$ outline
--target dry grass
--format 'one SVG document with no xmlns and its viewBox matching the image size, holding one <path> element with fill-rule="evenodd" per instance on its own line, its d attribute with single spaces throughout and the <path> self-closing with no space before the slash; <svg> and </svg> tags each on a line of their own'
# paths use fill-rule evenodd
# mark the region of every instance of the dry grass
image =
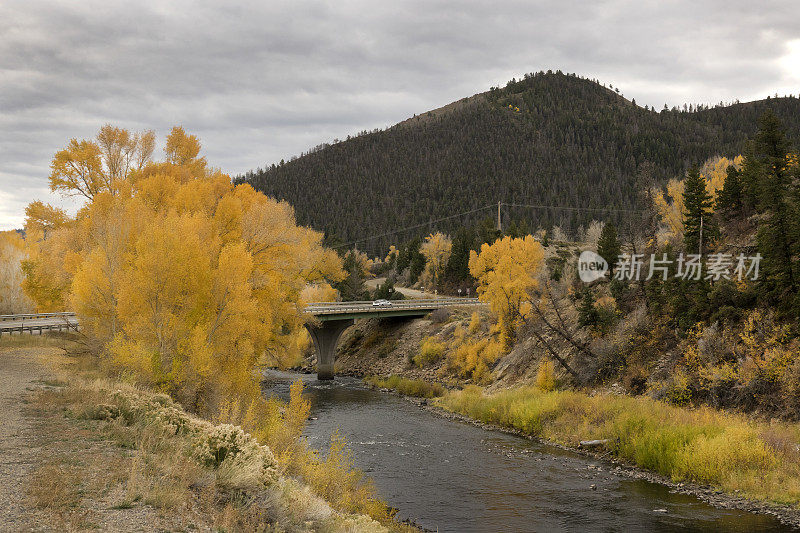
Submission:
<svg viewBox="0 0 800 533">
<path fill-rule="evenodd" d="M 427 398 L 432 398 L 441 396 L 445 394 L 446 390 L 443 386 L 437 383 L 430 383 L 422 380 L 405 378 L 397 375 L 391 375 L 387 378 L 383 378 L 378 376 L 369 376 L 364 379 L 365 382 L 373 387 L 391 389 L 396 391 L 403 395 Z"/>
<path fill-rule="evenodd" d="M 35 402 L 36 409 L 56 423 L 48 453 L 52 457 L 38 468 L 29 486 L 31 499 L 56 528 L 89 529 L 100 526 L 104 514 L 155 513 L 166 529 L 193 527 L 231 531 L 285 530 L 386 531 L 384 527 L 367 517 L 338 512 L 307 486 L 279 474 L 272 454 L 235 426 L 216 426 L 185 413 L 168 398 L 127 385 L 103 380 L 88 382 L 75 379 L 60 390 L 50 390 L 39 393 Z M 218 463 L 208 460 L 208 452 L 219 459 Z M 219 454 L 218 450 L 227 445 L 227 453 Z M 351 529 L 353 523 L 359 523 L 359 529 Z"/>
<path fill-rule="evenodd" d="M 65 333 L 54 333 L 56 332 L 43 335 L 17 334 L 5 334 L 0 337 L 0 348 L 46 347 L 63 347 L 72 342 L 74 335 Z"/>
<path fill-rule="evenodd" d="M 45 363 L 55 368 L 63 388 L 40 393 L 37 402 L 41 408 L 71 427 L 65 433 L 84 432 L 83 438 L 99 441 L 118 455 L 119 461 L 114 467 L 113 481 L 98 481 L 95 475 L 83 476 L 91 481 L 86 487 L 95 500 L 104 499 L 104 511 L 131 512 L 151 509 L 172 520 L 168 529 L 181 524 L 207 524 L 227 530 L 251 531 L 267 524 L 288 530 L 315 528 L 332 531 L 346 530 L 359 531 L 416 531 L 394 521 L 392 511 L 377 497 L 372 482 L 353 466 L 342 440 L 334 442 L 327 456 L 321 455 L 298 438 L 307 419 L 307 402 L 302 398 L 300 386 L 291 404 L 259 398 L 248 404 L 235 400 L 224 403 L 215 419 L 216 423 L 241 425 L 259 441 L 242 432 L 251 446 L 266 442 L 275 453 L 271 470 L 278 480 L 264 486 L 261 467 L 250 461 L 226 461 L 210 464 L 198 458 L 194 433 L 176 429 L 175 425 L 203 426 L 205 432 L 216 426 L 184 412 L 168 397 L 137 386 L 132 376 L 119 374 L 112 380 L 94 357 L 88 354 L 76 355 L 81 346 L 73 346 L 61 354 L 48 349 Z M 74 448 L 75 438 L 63 434 L 62 439 Z M 344 524 L 359 524 L 356 529 L 347 529 Z M 80 505 L 91 506 L 92 502 L 85 499 Z"/>
<path fill-rule="evenodd" d="M 37 468 L 31 478 L 29 486 L 29 493 L 35 506 L 41 509 L 48 509 L 60 514 L 67 513 L 78 506 L 82 497 L 80 488 L 81 484 L 80 476 L 76 469 L 57 460 L 50 460 Z"/>
</svg>

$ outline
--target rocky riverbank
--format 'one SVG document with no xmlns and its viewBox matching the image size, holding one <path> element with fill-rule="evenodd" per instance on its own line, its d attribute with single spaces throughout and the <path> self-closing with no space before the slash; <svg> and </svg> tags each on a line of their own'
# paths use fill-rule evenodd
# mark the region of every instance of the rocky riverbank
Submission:
<svg viewBox="0 0 800 533">
<path fill-rule="evenodd" d="M 597 460 L 600 464 L 593 467 L 599 471 L 605 469 L 609 474 L 656 483 L 669 487 L 673 492 L 693 496 L 708 504 L 721 509 L 733 509 L 773 516 L 789 527 L 800 530 L 800 508 L 752 500 L 733 494 L 726 493 L 719 489 L 711 486 L 688 482 L 675 482 L 668 478 L 628 463 L 613 456 L 610 452 L 565 445 L 549 440 L 531 436 L 522 431 L 494 424 L 483 422 L 462 414 L 445 409 L 432 400 L 405 395 L 384 387 L 376 390 L 391 394 L 397 394 L 426 411 L 439 417 L 472 425 L 490 431 L 495 431 L 531 440 Z"/>
</svg>

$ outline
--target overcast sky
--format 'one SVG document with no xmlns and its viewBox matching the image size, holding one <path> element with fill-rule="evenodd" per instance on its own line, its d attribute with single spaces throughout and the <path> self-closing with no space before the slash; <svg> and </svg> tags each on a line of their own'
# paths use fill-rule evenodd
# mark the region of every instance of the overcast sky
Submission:
<svg viewBox="0 0 800 533">
<path fill-rule="evenodd" d="M 313 146 L 366 129 L 383 128 L 413 115 L 488 89 L 527 72 L 551 69 L 577 73 L 620 88 L 626 97 L 657 108 L 692 102 L 744 101 L 800 92 L 800 10 L 795 0 L 767 1 L 660 1 L 422 2 L 339 1 L 326 3 L 300 1 L 239 3 L 160 1 L 113 2 L 108 0 L 51 2 L 3 0 L 0 4 L 0 230 L 22 226 L 24 205 L 36 198 L 67 207 L 70 203 L 47 191 L 49 161 L 72 138 L 90 138 L 106 122 L 133 130 L 154 129 L 161 140 L 174 124 L 200 136 L 208 161 L 232 175 L 295 155 Z"/>
</svg>

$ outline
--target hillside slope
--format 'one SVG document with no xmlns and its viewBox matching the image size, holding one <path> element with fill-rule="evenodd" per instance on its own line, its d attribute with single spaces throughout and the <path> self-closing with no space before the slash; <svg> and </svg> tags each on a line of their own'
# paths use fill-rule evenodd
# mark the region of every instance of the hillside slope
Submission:
<svg viewBox="0 0 800 533">
<path fill-rule="evenodd" d="M 633 209 L 642 206 L 641 191 L 652 182 L 661 183 L 713 155 L 732 155 L 742 150 L 746 139 L 754 133 L 758 116 L 769 107 L 787 124 L 790 138 L 796 139 L 800 130 L 800 99 L 778 98 L 690 112 L 645 109 L 591 80 L 559 73 L 539 73 L 401 122 L 387 130 L 368 133 L 331 145 L 323 145 L 289 162 L 254 171 L 240 177 L 267 194 L 289 201 L 296 209 L 298 222 L 328 232 L 345 243 L 503 201 L 508 203 L 600 208 Z M 626 214 L 526 208 L 506 208 L 505 219 L 525 219 L 531 228 L 561 225 L 570 230 L 595 218 L 620 220 Z M 369 243 L 376 251 L 415 235 L 404 234 Z M 453 230 L 466 219 L 453 219 L 429 229 Z M 473 221 L 493 214 L 488 210 L 465 217 Z"/>
</svg>

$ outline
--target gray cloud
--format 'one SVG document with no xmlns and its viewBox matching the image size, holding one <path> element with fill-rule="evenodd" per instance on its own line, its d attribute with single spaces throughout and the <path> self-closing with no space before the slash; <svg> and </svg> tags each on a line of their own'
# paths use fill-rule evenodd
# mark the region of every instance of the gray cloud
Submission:
<svg viewBox="0 0 800 533">
<path fill-rule="evenodd" d="M 0 229 L 20 227 L 25 203 L 37 198 L 70 206 L 47 191 L 48 162 L 70 137 L 91 137 L 106 121 L 132 129 L 155 129 L 162 139 L 172 125 L 181 124 L 202 139 L 209 162 L 232 174 L 290 157 L 317 144 L 398 121 L 539 69 L 561 69 L 610 83 L 641 104 L 654 105 L 746 100 L 800 91 L 800 16 L 794 2 L 706 1 L 502 2 L 397 2 L 385 5 L 365 1 L 244 3 L 232 8 L 221 2 L 47 2 L 11 0 L 0 4 Z"/>
</svg>

